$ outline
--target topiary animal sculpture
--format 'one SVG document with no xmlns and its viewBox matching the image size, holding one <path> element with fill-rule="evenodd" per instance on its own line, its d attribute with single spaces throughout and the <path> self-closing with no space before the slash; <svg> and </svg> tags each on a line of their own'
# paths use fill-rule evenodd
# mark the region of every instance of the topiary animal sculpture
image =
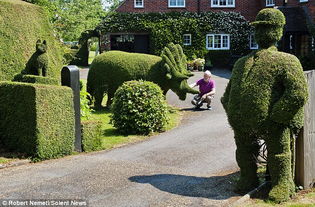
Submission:
<svg viewBox="0 0 315 207">
<path fill-rule="evenodd" d="M 306 80 L 300 62 L 295 56 L 282 52 L 278 52 L 275 43 L 280 40 L 285 22 L 285 17 L 278 9 L 263 9 L 258 14 L 255 22 L 251 23 L 255 26 L 255 39 L 259 45 L 260 49 L 238 60 L 235 64 L 233 70 L 232 75 L 221 101 L 228 116 L 228 120 L 234 131 L 236 144 L 237 148 L 236 153 L 236 157 L 241 173 L 237 186 L 237 190 L 242 191 L 247 191 L 252 189 L 258 185 L 256 160 L 259 149 L 257 142 L 257 138 L 264 139 L 267 145 L 268 157 L 268 167 L 271 178 L 272 188 L 269 194 L 269 198 L 277 202 L 281 202 L 287 200 L 295 192 L 295 186 L 292 178 L 291 163 L 290 138 L 295 131 L 303 126 L 303 106 L 307 99 L 308 94 Z"/>
<path fill-rule="evenodd" d="M 21 73 L 26 74 L 42 76 L 46 77 L 47 76 L 48 64 L 48 57 L 46 53 L 47 51 L 47 43 L 45 39 L 41 44 L 41 42 L 39 39 L 36 43 L 36 51 L 31 57 L 27 63 L 24 72 Z"/>
<path fill-rule="evenodd" d="M 111 104 L 114 94 L 118 87 L 126 81 L 135 80 L 144 80 L 151 81 L 159 85 L 163 91 L 164 95 L 166 94 L 169 89 L 175 92 L 181 100 L 185 100 L 186 96 L 186 93 L 190 93 L 197 94 L 197 91 L 189 87 L 187 80 L 190 76 L 194 76 L 186 68 L 186 58 L 180 45 L 176 45 L 171 42 L 162 52 L 161 57 L 146 54 L 130 53 L 119 51 L 110 51 L 97 56 L 92 63 L 88 75 L 87 86 L 87 90 L 95 99 L 95 106 L 100 108 L 103 98 L 105 92 L 108 96 L 107 107 Z"/>
</svg>

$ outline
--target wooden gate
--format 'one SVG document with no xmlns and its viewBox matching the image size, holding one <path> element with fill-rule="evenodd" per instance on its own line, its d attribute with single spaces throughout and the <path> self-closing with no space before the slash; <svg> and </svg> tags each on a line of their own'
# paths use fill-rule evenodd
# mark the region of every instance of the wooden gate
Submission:
<svg viewBox="0 0 315 207">
<path fill-rule="evenodd" d="M 297 139 L 296 146 L 296 183 L 304 187 L 304 189 L 308 189 L 315 186 L 315 70 L 310 71 L 306 71 L 305 74 L 307 79 L 309 91 L 309 98 L 307 103 L 304 109 L 305 115 L 304 122 L 304 127 L 301 131 Z"/>
</svg>

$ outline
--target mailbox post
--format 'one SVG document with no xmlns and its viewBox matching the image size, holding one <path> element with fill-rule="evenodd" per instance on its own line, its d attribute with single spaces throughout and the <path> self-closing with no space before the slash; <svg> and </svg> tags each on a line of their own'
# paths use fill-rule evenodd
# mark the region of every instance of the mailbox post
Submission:
<svg viewBox="0 0 315 207">
<path fill-rule="evenodd" d="M 74 101 L 75 121 L 75 141 L 74 145 L 76 151 L 82 152 L 81 139 L 81 130 L 80 109 L 80 75 L 79 68 L 74 65 L 64 66 L 61 72 L 61 82 L 63 86 L 67 86 L 72 88 L 73 92 Z"/>
</svg>

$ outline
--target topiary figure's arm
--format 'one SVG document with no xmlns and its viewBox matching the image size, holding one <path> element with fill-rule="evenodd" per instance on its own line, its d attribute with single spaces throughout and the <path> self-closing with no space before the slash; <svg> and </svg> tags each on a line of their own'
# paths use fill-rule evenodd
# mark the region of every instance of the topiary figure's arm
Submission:
<svg viewBox="0 0 315 207">
<path fill-rule="evenodd" d="M 308 97 L 308 89 L 306 81 L 301 64 L 297 58 L 293 56 L 289 56 L 292 58 L 289 60 L 285 60 L 287 65 L 286 71 L 284 73 L 282 77 L 283 79 L 284 92 L 282 96 L 274 105 L 271 111 L 271 119 L 276 122 L 287 125 L 294 119 L 296 114 L 299 112 L 306 102 Z M 302 123 L 295 123 L 298 125 L 302 126 Z"/>
</svg>

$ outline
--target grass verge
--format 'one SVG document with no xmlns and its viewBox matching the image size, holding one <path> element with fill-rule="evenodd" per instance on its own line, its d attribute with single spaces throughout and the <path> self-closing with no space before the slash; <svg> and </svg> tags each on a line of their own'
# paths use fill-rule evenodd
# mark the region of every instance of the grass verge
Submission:
<svg viewBox="0 0 315 207">
<path fill-rule="evenodd" d="M 102 128 L 103 132 L 102 141 L 102 150 L 112 149 L 113 148 L 128 144 L 129 143 L 133 143 L 144 140 L 151 136 L 158 134 L 159 133 L 155 133 L 148 135 L 150 136 L 134 135 L 128 135 L 126 136 L 119 133 L 119 131 L 110 124 L 110 118 L 111 112 L 107 109 L 102 109 L 104 110 L 92 112 L 92 114 L 89 118 L 89 120 L 97 120 L 102 122 Z M 170 120 L 166 127 L 166 131 L 174 128 L 179 125 L 180 122 L 183 115 L 183 112 L 182 112 L 178 109 L 170 107 L 169 112 L 170 110 Z"/>
</svg>

